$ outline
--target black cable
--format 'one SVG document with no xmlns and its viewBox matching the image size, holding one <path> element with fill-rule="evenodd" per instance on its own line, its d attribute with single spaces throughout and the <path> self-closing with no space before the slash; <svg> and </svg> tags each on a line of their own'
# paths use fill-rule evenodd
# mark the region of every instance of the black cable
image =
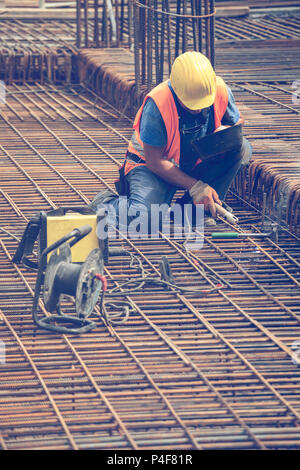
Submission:
<svg viewBox="0 0 300 470">
<path fill-rule="evenodd" d="M 150 285 L 156 285 L 164 288 L 168 287 L 168 292 L 173 294 L 184 293 L 200 294 L 201 297 L 220 290 L 224 288 L 223 283 L 212 275 L 207 275 L 202 267 L 200 268 L 204 278 L 211 278 L 216 285 L 216 287 L 205 289 L 194 288 L 182 286 L 179 286 L 175 283 L 170 282 L 157 277 L 151 277 L 151 274 L 145 270 L 141 260 L 136 255 L 125 249 L 124 249 L 121 255 L 128 255 L 131 259 L 129 267 L 134 267 L 134 261 L 138 264 L 137 270 L 138 268 L 142 276 L 130 280 L 119 283 L 119 285 L 108 290 L 102 292 L 100 303 L 100 310 L 103 315 L 106 322 L 114 324 L 122 324 L 126 322 L 131 311 L 135 311 L 130 302 L 121 300 L 108 300 L 111 298 L 123 297 L 128 295 L 144 293 L 143 288 Z M 113 313 L 109 312 L 107 307 L 118 308 L 123 308 L 119 313 Z M 129 286 L 133 284 L 133 287 L 125 290 L 123 290 L 125 286 Z"/>
<path fill-rule="evenodd" d="M 215 287 L 210 289 L 203 289 L 193 288 L 182 286 L 178 286 L 177 284 L 166 281 L 159 278 L 149 277 L 140 277 L 126 281 L 122 283 L 117 287 L 120 289 L 127 285 L 134 283 L 139 283 L 143 282 L 144 285 L 153 284 L 164 287 L 170 287 L 175 289 L 174 293 L 181 292 L 194 293 L 198 293 L 203 295 L 207 295 L 209 293 L 217 291 L 223 288 L 223 284 L 219 283 Z M 140 290 L 140 286 L 130 289 L 126 291 L 116 292 L 112 292 L 117 288 L 114 288 L 110 291 L 107 291 L 109 296 L 118 296 L 130 294 L 134 293 Z"/>
</svg>

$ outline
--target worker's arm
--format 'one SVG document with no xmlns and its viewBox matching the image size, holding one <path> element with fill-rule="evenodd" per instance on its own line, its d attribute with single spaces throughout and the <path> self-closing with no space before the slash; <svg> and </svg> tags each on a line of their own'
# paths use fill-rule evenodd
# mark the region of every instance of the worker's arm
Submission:
<svg viewBox="0 0 300 470">
<path fill-rule="evenodd" d="M 143 143 L 145 159 L 146 159 L 146 167 L 154 173 L 169 183 L 183 188 L 189 190 L 197 181 L 196 179 L 191 177 L 183 172 L 176 166 L 172 162 L 167 160 L 163 158 L 164 148 L 156 147 Z"/>
<path fill-rule="evenodd" d="M 221 122 L 221 126 L 214 131 L 217 132 L 223 129 L 241 124 L 242 125 L 244 124 L 244 120 L 235 102 L 235 100 L 232 92 L 230 88 L 227 85 L 228 97 L 228 102 L 226 110 L 222 118 Z"/>
<path fill-rule="evenodd" d="M 184 173 L 170 161 L 163 159 L 164 148 L 158 147 L 154 147 L 144 143 L 144 152 L 147 168 L 160 177 L 169 183 L 183 188 L 189 190 L 191 196 L 195 204 L 203 204 L 205 209 L 210 211 L 213 217 L 217 216 L 214 202 L 221 204 L 217 192 L 210 186 Z"/>
</svg>

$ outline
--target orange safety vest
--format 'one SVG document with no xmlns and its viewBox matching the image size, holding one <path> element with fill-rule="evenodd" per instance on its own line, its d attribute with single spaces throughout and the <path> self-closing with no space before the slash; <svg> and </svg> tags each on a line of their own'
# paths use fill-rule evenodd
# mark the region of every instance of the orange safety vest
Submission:
<svg viewBox="0 0 300 470">
<path fill-rule="evenodd" d="M 178 113 L 172 92 L 168 85 L 168 80 L 158 85 L 146 95 L 143 102 L 136 115 L 133 126 L 134 132 L 128 146 L 128 151 L 145 160 L 144 153 L 143 144 L 140 138 L 140 124 L 143 108 L 148 98 L 152 98 L 156 104 L 160 112 L 166 127 L 167 137 L 167 143 L 164 152 L 164 158 L 171 161 L 177 166 L 179 166 L 180 154 L 180 138 Z M 221 77 L 217 77 L 217 87 L 215 100 L 213 104 L 214 108 L 215 130 L 221 125 L 221 120 L 224 115 L 228 105 L 228 92 L 226 84 Z M 125 163 L 124 171 L 125 175 L 130 171 L 137 166 L 145 165 L 145 163 L 137 163 L 127 160 Z"/>
</svg>

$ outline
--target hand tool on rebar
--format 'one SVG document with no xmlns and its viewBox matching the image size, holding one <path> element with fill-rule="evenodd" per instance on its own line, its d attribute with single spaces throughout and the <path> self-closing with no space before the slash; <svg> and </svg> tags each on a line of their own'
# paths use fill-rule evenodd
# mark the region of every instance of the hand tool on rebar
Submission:
<svg viewBox="0 0 300 470">
<path fill-rule="evenodd" d="M 245 238 L 249 237 L 256 238 L 263 238 L 268 237 L 270 236 L 272 232 L 268 233 L 249 233 L 229 232 L 213 232 L 211 235 L 213 239 L 230 239 Z"/>
<path fill-rule="evenodd" d="M 167 257 L 168 256 L 163 256 L 161 260 L 159 262 L 159 269 L 161 274 L 161 278 L 162 280 L 170 283 L 175 283 L 172 271 L 171 266 Z M 168 290 L 170 290 L 170 287 L 167 287 Z"/>
<path fill-rule="evenodd" d="M 278 224 L 274 223 L 270 225 L 272 229 L 267 232 L 256 232 L 252 233 L 228 232 L 213 232 L 211 235 L 213 239 L 242 239 L 250 237 L 253 238 L 264 238 L 268 237 L 272 239 L 273 240 L 277 239 L 278 235 Z"/>
</svg>

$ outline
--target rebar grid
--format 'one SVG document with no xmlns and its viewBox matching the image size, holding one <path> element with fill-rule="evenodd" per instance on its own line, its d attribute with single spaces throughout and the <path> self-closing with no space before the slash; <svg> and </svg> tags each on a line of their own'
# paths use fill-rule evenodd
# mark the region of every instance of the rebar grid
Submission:
<svg viewBox="0 0 300 470">
<path fill-rule="evenodd" d="M 4 16 L 0 18 L 0 43 L 2 47 L 8 47 L 25 46 L 33 48 L 66 46 L 71 47 L 76 51 L 76 21 L 71 19 L 49 20 L 41 19 L 37 20 L 7 19 Z M 299 30 L 300 20 L 298 16 L 292 16 L 284 17 L 269 15 L 257 18 L 247 17 L 231 17 L 229 18 L 215 17 L 215 39 L 220 44 L 228 42 L 256 40 L 269 40 L 298 39 L 300 36 Z M 110 44 L 111 47 L 123 45 L 128 47 L 128 25 L 124 20 L 124 27 L 120 41 L 115 41 Z M 88 30 L 89 44 L 96 45 L 93 41 L 93 21 L 89 20 L 88 25 Z M 103 7 L 99 5 L 100 10 Z"/>
<path fill-rule="evenodd" d="M 215 18 L 215 38 L 217 47 L 222 47 L 222 51 L 217 55 L 217 68 L 224 70 L 224 77 L 237 80 L 257 80 L 258 70 L 261 79 L 277 81 L 279 71 L 283 79 L 292 80 L 299 72 L 298 59 L 299 17 L 284 18 L 273 16 L 267 16 L 260 18 Z M 28 82 L 49 82 L 58 84 L 76 82 L 80 74 L 77 67 L 76 22 L 71 20 L 67 21 L 47 20 L 32 21 L 18 20 L 6 20 L 0 17 L 0 78 L 8 84 L 15 82 L 21 84 Z M 201 20 L 206 26 L 191 30 L 189 18 L 187 25 L 180 20 L 177 30 L 175 20 L 166 19 L 160 26 L 160 21 L 152 22 L 158 30 L 147 43 L 143 33 L 138 41 L 148 58 L 137 49 L 135 77 L 139 88 L 150 87 L 168 76 L 172 62 L 178 53 L 188 49 L 202 49 L 210 58 L 214 51 L 204 50 L 206 44 L 213 49 L 213 41 L 206 32 L 211 29 L 205 18 Z M 132 51 L 133 25 L 129 28 L 125 13 L 121 14 L 121 4 L 118 16 L 116 39 L 109 41 L 95 41 L 94 23 L 90 19 L 87 23 L 86 38 L 88 47 L 124 47 Z M 265 57 L 264 67 L 257 66 L 256 53 L 258 46 Z M 171 40 L 167 43 L 164 35 L 180 39 L 176 47 Z M 175 3 L 170 11 L 176 10 Z M 281 54 L 281 63 L 277 62 Z M 212 22 L 210 16 L 207 21 Z M 266 46 L 266 41 L 270 41 Z"/>
<path fill-rule="evenodd" d="M 1 307 L 0 338 L 6 343 L 7 363 L 1 366 L 0 423 L 0 447 L 10 449 L 66 449 L 79 448 L 158 449 L 300 448 L 299 419 L 300 415 L 299 368 L 294 360 L 293 344 L 299 337 L 299 240 L 287 232 L 281 232 L 278 244 L 268 239 L 258 243 L 254 240 L 215 242 L 210 237 L 210 230 L 206 229 L 204 249 L 193 254 L 186 252 L 181 242 L 164 237 L 159 240 L 123 240 L 124 246 L 137 256 L 150 273 L 158 274 L 158 264 L 163 253 L 168 256 L 176 282 L 183 285 L 210 287 L 213 283 L 208 275 L 215 272 L 228 288 L 201 299 L 194 294 L 179 294 L 156 287 L 130 295 L 128 299 L 136 309 L 125 325 L 107 328 L 96 310 L 97 330 L 78 337 L 50 334 L 35 327 L 30 316 L 35 274 L 10 262 L 27 220 L 36 212 L 64 205 L 76 205 L 88 202 L 101 188 L 112 187 L 131 134 L 131 122 L 89 92 L 52 87 L 15 85 L 8 88 L 7 104 L 2 109 L 0 141 L 0 219 Z M 232 194 L 228 200 L 239 219 L 241 229 L 253 231 L 262 216 Z M 114 257 L 106 270 L 110 285 L 139 276 L 138 270 L 121 257 Z M 219 229 L 232 229 L 225 221 L 218 221 Z"/>
</svg>

